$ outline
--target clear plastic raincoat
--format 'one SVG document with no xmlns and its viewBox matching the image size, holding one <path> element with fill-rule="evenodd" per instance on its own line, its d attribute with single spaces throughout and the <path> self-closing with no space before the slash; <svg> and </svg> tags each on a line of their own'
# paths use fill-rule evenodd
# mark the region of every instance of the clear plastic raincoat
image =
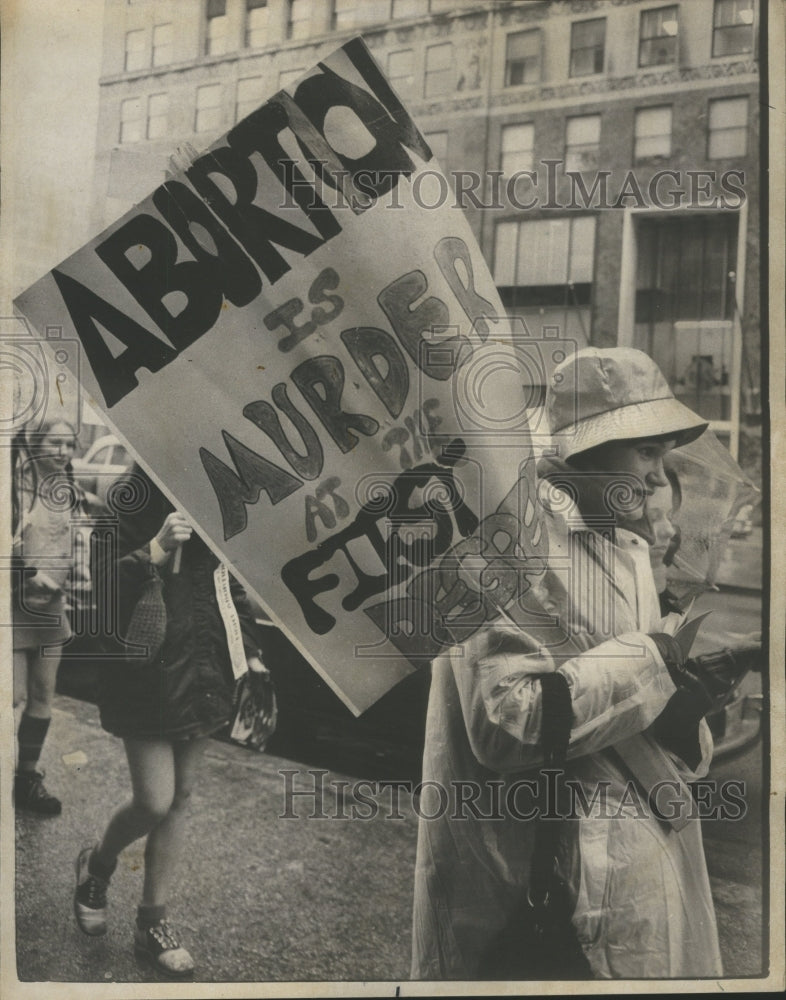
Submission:
<svg viewBox="0 0 786 1000">
<path fill-rule="evenodd" d="M 539 603 L 549 613 L 576 624 L 573 653 L 555 657 L 532 650 L 515 651 L 515 636 L 501 648 L 496 628 L 487 628 L 434 660 L 426 733 L 415 883 L 412 975 L 414 979 L 478 979 L 485 952 L 526 894 L 535 827 L 526 780 L 540 764 L 541 699 L 537 673 L 558 668 L 569 681 L 574 717 L 566 771 L 589 805 L 570 826 L 561 850 L 560 868 L 575 897 L 574 925 L 594 976 L 599 978 L 716 976 L 722 973 L 717 932 L 698 818 L 692 818 L 691 795 L 684 781 L 706 774 L 712 747 L 706 723 L 699 724 L 703 760 L 694 772 L 646 733 L 676 689 L 649 633 L 667 630 L 660 613 L 645 540 L 619 528 L 613 542 L 584 526 L 571 497 L 540 482 L 543 522 L 549 537 L 548 569 L 531 582 Z M 647 801 L 656 794 L 659 819 Z M 606 802 L 591 801 L 602 787 Z"/>
</svg>

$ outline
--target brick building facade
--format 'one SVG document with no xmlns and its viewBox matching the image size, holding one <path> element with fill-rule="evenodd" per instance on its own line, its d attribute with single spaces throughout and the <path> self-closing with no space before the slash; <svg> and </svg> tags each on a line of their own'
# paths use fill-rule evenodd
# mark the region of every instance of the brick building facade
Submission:
<svg viewBox="0 0 786 1000">
<path fill-rule="evenodd" d="M 757 0 L 495 0 L 107 0 L 95 181 L 95 229 L 105 226 L 162 181 L 174 146 L 185 141 L 203 149 L 249 111 L 351 36 L 360 33 L 404 100 L 452 181 L 451 197 L 464 208 L 509 311 L 521 315 L 535 337 L 546 327 L 581 344 L 631 344 L 654 355 L 682 400 L 704 414 L 744 466 L 757 472 L 760 448 L 759 352 L 759 5 Z"/>
</svg>

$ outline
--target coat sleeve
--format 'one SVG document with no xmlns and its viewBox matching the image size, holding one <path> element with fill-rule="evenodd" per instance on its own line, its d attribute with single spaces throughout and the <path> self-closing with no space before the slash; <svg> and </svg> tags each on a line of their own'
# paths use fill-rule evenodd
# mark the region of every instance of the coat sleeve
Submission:
<svg viewBox="0 0 786 1000">
<path fill-rule="evenodd" d="M 482 765 L 498 772 L 510 772 L 538 766 L 542 761 L 540 745 L 542 714 L 540 675 L 547 669 L 558 669 L 565 677 L 570 688 L 574 717 L 568 756 L 574 758 L 596 752 L 644 731 L 659 714 L 676 689 L 662 660 L 650 638 L 639 632 L 612 638 L 555 666 L 536 654 L 489 653 L 483 632 L 443 655 L 449 655 L 467 732 L 474 753 Z"/>
</svg>

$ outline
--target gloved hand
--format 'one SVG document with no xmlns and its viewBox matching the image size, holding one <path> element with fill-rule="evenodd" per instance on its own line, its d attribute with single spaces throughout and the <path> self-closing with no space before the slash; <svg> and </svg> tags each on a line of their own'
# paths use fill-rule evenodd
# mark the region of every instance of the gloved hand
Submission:
<svg viewBox="0 0 786 1000">
<path fill-rule="evenodd" d="M 686 658 L 679 644 L 674 637 L 665 633 L 651 633 L 650 638 L 655 644 L 664 662 L 675 685 L 679 686 L 680 680 L 685 670 Z"/>
<path fill-rule="evenodd" d="M 762 651 L 760 644 L 737 649 L 729 649 L 701 655 L 688 661 L 685 668 L 699 678 L 715 700 L 721 704 L 730 694 L 742 678 L 751 670 L 761 670 L 763 665 Z"/>
<path fill-rule="evenodd" d="M 710 710 L 722 708 L 741 679 L 751 670 L 762 670 L 763 661 L 760 639 L 754 635 L 744 637 L 745 641 L 741 648 L 723 650 L 686 659 L 679 645 L 673 637 L 663 633 L 654 633 L 651 637 L 662 657 L 677 690 L 649 730 L 664 747 L 676 753 L 694 770 L 702 758 L 698 738 L 698 723 Z"/>
<path fill-rule="evenodd" d="M 650 637 L 655 643 L 676 687 L 690 689 L 697 696 L 702 689 L 709 701 L 705 713 L 715 704 L 717 708 L 746 672 L 760 665 L 761 658 L 760 646 L 752 646 L 732 651 L 728 649 L 687 659 L 675 639 L 664 633 L 654 633 Z"/>
<path fill-rule="evenodd" d="M 694 771 L 698 766 L 702 758 L 697 725 L 713 706 L 713 700 L 702 683 L 689 675 L 685 676 L 690 679 L 674 693 L 661 713 L 652 724 L 649 731 L 665 748 L 675 753 Z"/>
<path fill-rule="evenodd" d="M 681 648 L 674 638 L 664 633 L 651 634 L 677 689 L 661 713 L 652 724 L 649 731 L 665 748 L 675 753 L 693 770 L 700 764 L 702 756 L 698 734 L 698 723 L 714 705 L 714 698 L 701 679 L 692 669 L 693 661 L 686 660 Z"/>
</svg>

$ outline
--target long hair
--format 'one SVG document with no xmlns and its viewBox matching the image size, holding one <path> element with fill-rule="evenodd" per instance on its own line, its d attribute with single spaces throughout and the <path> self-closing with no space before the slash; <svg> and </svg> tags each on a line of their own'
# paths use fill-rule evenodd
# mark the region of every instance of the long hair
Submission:
<svg viewBox="0 0 786 1000">
<path fill-rule="evenodd" d="M 75 441 L 77 437 L 75 426 L 70 421 L 60 417 L 53 417 L 46 420 L 33 431 L 29 426 L 23 427 L 13 438 L 11 444 L 12 522 L 12 534 L 16 534 L 23 512 L 23 496 L 28 493 L 30 501 L 27 511 L 31 509 L 38 494 L 39 482 L 38 469 L 34 460 L 38 451 L 40 443 L 54 425 L 65 424 L 71 431 Z M 75 490 L 75 483 L 72 465 L 70 461 L 64 466 L 64 473 L 70 488 Z"/>
<path fill-rule="evenodd" d="M 664 472 L 672 490 L 672 516 L 681 508 L 683 496 L 681 483 L 678 474 L 672 465 L 664 463 Z M 669 567 L 673 562 L 674 557 L 681 545 L 681 530 L 678 524 L 672 523 L 674 533 L 663 557 L 663 563 Z"/>
</svg>

